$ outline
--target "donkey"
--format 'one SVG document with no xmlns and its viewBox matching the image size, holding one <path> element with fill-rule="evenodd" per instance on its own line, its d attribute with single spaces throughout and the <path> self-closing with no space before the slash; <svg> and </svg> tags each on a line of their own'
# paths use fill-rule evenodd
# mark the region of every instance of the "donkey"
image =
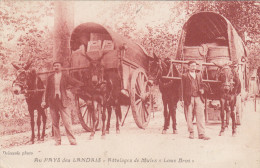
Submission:
<svg viewBox="0 0 260 168">
<path fill-rule="evenodd" d="M 37 140 L 45 141 L 44 140 L 46 125 L 46 120 L 47 118 L 44 110 L 41 106 L 42 98 L 44 91 L 44 85 L 42 81 L 37 75 L 35 70 L 34 69 L 30 71 L 28 70 L 30 66 L 33 63 L 30 61 L 26 61 L 28 62 L 24 65 L 20 66 L 15 64 L 16 63 L 12 63 L 13 67 L 17 70 L 17 76 L 15 80 L 13 82 L 13 93 L 17 95 L 20 94 L 24 94 L 25 96 L 28 107 L 28 109 L 30 116 L 30 120 L 31 128 L 32 132 L 30 141 L 34 144 L 35 135 L 34 128 L 34 110 L 37 110 L 37 125 L 38 129 Z M 40 135 L 41 118 L 42 118 L 43 124 L 43 128 L 41 136 Z"/>
<path fill-rule="evenodd" d="M 155 83 L 159 83 L 159 88 L 162 95 L 162 99 L 164 107 L 164 124 L 162 134 L 166 134 L 166 132 L 169 127 L 170 122 L 170 118 L 172 118 L 172 122 L 173 134 L 177 134 L 177 130 L 176 125 L 177 125 L 176 120 L 176 112 L 177 104 L 179 100 L 180 96 L 180 88 L 181 84 L 179 80 L 175 80 L 163 78 L 163 76 L 168 76 L 166 75 L 170 74 L 175 77 L 179 77 L 180 75 L 177 69 L 174 65 L 170 63 L 170 59 L 168 58 L 164 59 L 157 57 L 154 53 L 154 59 L 150 66 L 150 70 L 152 75 L 155 79 Z"/>
<path fill-rule="evenodd" d="M 221 130 L 219 134 L 219 136 L 223 135 L 226 127 L 228 127 L 229 123 L 229 117 L 231 114 L 232 122 L 232 135 L 235 136 L 236 134 L 236 119 L 234 110 L 235 110 L 236 103 L 236 99 L 237 95 L 241 92 L 241 83 L 239 79 L 238 75 L 235 71 L 232 66 L 228 65 L 223 65 L 225 66 L 221 66 L 218 72 L 216 77 L 221 82 L 220 86 L 219 91 L 221 94 L 220 98 L 221 110 L 221 114 L 220 112 L 221 118 Z M 225 112 L 225 110 L 226 112 L 226 126 L 224 122 Z"/>
</svg>

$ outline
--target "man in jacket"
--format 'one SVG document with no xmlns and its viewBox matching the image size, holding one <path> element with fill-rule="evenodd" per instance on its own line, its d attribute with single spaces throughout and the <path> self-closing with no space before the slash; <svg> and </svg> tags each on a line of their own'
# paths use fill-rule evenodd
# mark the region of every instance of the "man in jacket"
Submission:
<svg viewBox="0 0 260 168">
<path fill-rule="evenodd" d="M 66 92 L 68 85 L 74 86 L 77 87 L 83 86 L 83 83 L 72 78 L 66 74 L 62 72 L 62 63 L 60 62 L 55 62 L 54 61 L 53 66 L 55 73 L 51 75 L 47 78 L 47 83 L 45 92 L 45 96 L 43 98 L 42 106 L 46 106 L 46 104 L 50 107 L 50 111 L 51 115 L 54 134 L 54 138 L 56 142 L 55 145 L 61 145 L 61 137 L 60 132 L 59 123 L 60 115 L 62 120 L 65 127 L 66 133 L 67 136 L 71 145 L 77 145 L 76 140 L 72 133 L 70 113 L 67 107 L 69 103 L 69 99 Z"/>
<path fill-rule="evenodd" d="M 202 86 L 202 78 L 200 73 L 196 73 L 196 71 L 197 65 L 195 61 L 190 61 L 188 64 L 189 68 L 188 72 L 184 74 L 182 78 L 183 82 L 183 92 L 184 106 L 184 110 L 187 122 L 188 128 L 189 133 L 190 133 L 189 137 L 190 139 L 194 139 L 193 121 L 193 112 L 195 113 L 196 119 L 199 138 L 200 139 L 209 140 L 207 139 L 211 139 L 205 135 L 205 128 L 204 105 L 203 101 L 202 94 L 204 94 L 204 90 Z"/>
</svg>

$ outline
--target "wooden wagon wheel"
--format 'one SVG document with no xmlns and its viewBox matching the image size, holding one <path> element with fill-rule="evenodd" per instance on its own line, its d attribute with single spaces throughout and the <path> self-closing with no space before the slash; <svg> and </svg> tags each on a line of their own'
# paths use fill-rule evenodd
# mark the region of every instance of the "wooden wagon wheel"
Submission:
<svg viewBox="0 0 260 168">
<path fill-rule="evenodd" d="M 133 72 L 131 80 L 131 92 L 130 94 L 131 106 L 134 119 L 138 127 L 144 129 L 148 124 L 150 119 L 151 111 L 151 100 L 150 95 L 151 97 L 150 91 L 150 87 L 151 87 L 148 82 L 148 78 L 144 70 L 140 68 L 138 68 Z"/>
<path fill-rule="evenodd" d="M 81 96 L 76 96 L 76 100 L 77 112 L 79 119 L 80 122 L 82 126 L 86 131 L 90 132 L 92 129 L 93 120 L 92 119 L 91 112 L 88 107 L 87 104 L 88 103 L 79 97 Z M 98 108 L 99 112 L 98 113 L 98 120 L 96 124 L 96 130 L 99 130 L 101 127 L 101 108 L 102 108 L 99 104 Z"/>
</svg>

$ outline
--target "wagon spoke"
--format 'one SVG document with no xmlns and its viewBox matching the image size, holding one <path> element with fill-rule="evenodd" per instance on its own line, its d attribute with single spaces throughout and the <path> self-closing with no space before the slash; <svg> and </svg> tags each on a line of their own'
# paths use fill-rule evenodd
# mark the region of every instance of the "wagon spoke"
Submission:
<svg viewBox="0 0 260 168">
<path fill-rule="evenodd" d="M 144 92 L 146 93 L 147 91 L 147 81 L 145 81 L 143 87 Z"/>
<path fill-rule="evenodd" d="M 84 107 L 88 104 L 85 103 L 84 104 L 80 106 L 80 108 Z"/>
<path fill-rule="evenodd" d="M 141 110 L 142 104 L 142 103 L 139 103 L 137 106 L 137 112 L 139 115 Z"/>
<path fill-rule="evenodd" d="M 139 94 L 136 92 L 135 94 L 140 98 L 141 98 L 140 94 Z"/>
<path fill-rule="evenodd" d="M 84 117 L 87 112 L 87 107 L 84 112 L 83 117 L 84 119 Z"/>
<path fill-rule="evenodd" d="M 141 105 L 139 113 L 141 117 L 141 122 L 144 123 L 144 118 L 143 107 L 143 103 L 141 103 Z"/>
<path fill-rule="evenodd" d="M 142 84 L 143 86 L 142 79 L 141 81 L 142 75 L 140 73 L 137 78 L 137 82 L 140 90 L 141 92 L 140 93 L 144 92 L 143 91 L 143 87 Z"/>
<path fill-rule="evenodd" d="M 135 105 L 138 105 L 141 101 L 141 99 L 137 99 L 139 100 L 136 100 Z"/>
<path fill-rule="evenodd" d="M 142 109 L 141 114 L 142 112 L 142 118 L 144 124 L 146 122 L 146 118 L 145 113 L 146 109 L 144 104 L 142 104 Z"/>
<path fill-rule="evenodd" d="M 149 103 L 145 104 L 147 105 L 145 108 L 145 113 L 148 117 L 149 115 L 148 109 L 150 105 Z"/>
<path fill-rule="evenodd" d="M 142 103 L 140 110 L 141 122 L 144 123 L 144 116 L 143 109 L 143 105 Z"/>
<path fill-rule="evenodd" d="M 137 93 L 139 93 L 140 95 L 141 91 L 141 90 L 137 82 L 136 85 L 135 85 Z"/>
<path fill-rule="evenodd" d="M 91 115 L 91 111 L 88 111 L 87 118 L 87 122 L 91 128 L 92 122 Z"/>
<path fill-rule="evenodd" d="M 143 94 L 144 89 L 143 91 L 143 85 L 142 74 L 140 72 L 140 77 L 138 79 L 140 80 L 138 80 L 141 91 Z"/>
<path fill-rule="evenodd" d="M 145 91 L 145 77 L 143 73 L 142 73 L 141 77 L 141 81 L 142 85 L 140 86 L 143 88 L 141 88 L 144 93 Z"/>
</svg>

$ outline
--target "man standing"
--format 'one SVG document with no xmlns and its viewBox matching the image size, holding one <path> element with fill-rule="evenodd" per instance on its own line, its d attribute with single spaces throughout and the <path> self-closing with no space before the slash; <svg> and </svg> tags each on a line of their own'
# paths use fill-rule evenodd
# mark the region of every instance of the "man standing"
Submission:
<svg viewBox="0 0 260 168">
<path fill-rule="evenodd" d="M 62 72 L 62 63 L 60 62 L 55 62 L 54 61 L 53 66 L 55 73 L 49 76 L 47 80 L 45 95 L 43 98 L 42 106 L 46 106 L 46 102 L 49 105 L 54 133 L 54 138 L 56 142 L 55 145 L 61 145 L 61 138 L 59 124 L 60 115 L 62 120 L 65 127 L 66 133 L 67 136 L 71 145 L 77 145 L 76 140 L 72 133 L 70 113 L 66 106 L 69 104 L 69 99 L 66 92 L 68 85 L 79 87 L 83 85 L 83 83 L 72 78 L 66 74 Z"/>
<path fill-rule="evenodd" d="M 204 104 L 202 99 L 202 94 L 204 94 L 204 89 L 203 89 L 201 84 L 202 82 L 202 78 L 200 73 L 196 73 L 196 71 L 197 65 L 195 61 L 190 61 L 188 64 L 189 71 L 183 75 L 182 80 L 183 78 L 183 92 L 184 106 L 184 110 L 187 122 L 188 128 L 189 133 L 190 133 L 189 137 L 190 139 L 194 139 L 193 121 L 193 112 L 195 113 L 197 125 L 199 139 L 203 139 L 206 140 L 211 139 L 205 135 L 205 126 L 204 107 L 205 109 Z"/>
</svg>

